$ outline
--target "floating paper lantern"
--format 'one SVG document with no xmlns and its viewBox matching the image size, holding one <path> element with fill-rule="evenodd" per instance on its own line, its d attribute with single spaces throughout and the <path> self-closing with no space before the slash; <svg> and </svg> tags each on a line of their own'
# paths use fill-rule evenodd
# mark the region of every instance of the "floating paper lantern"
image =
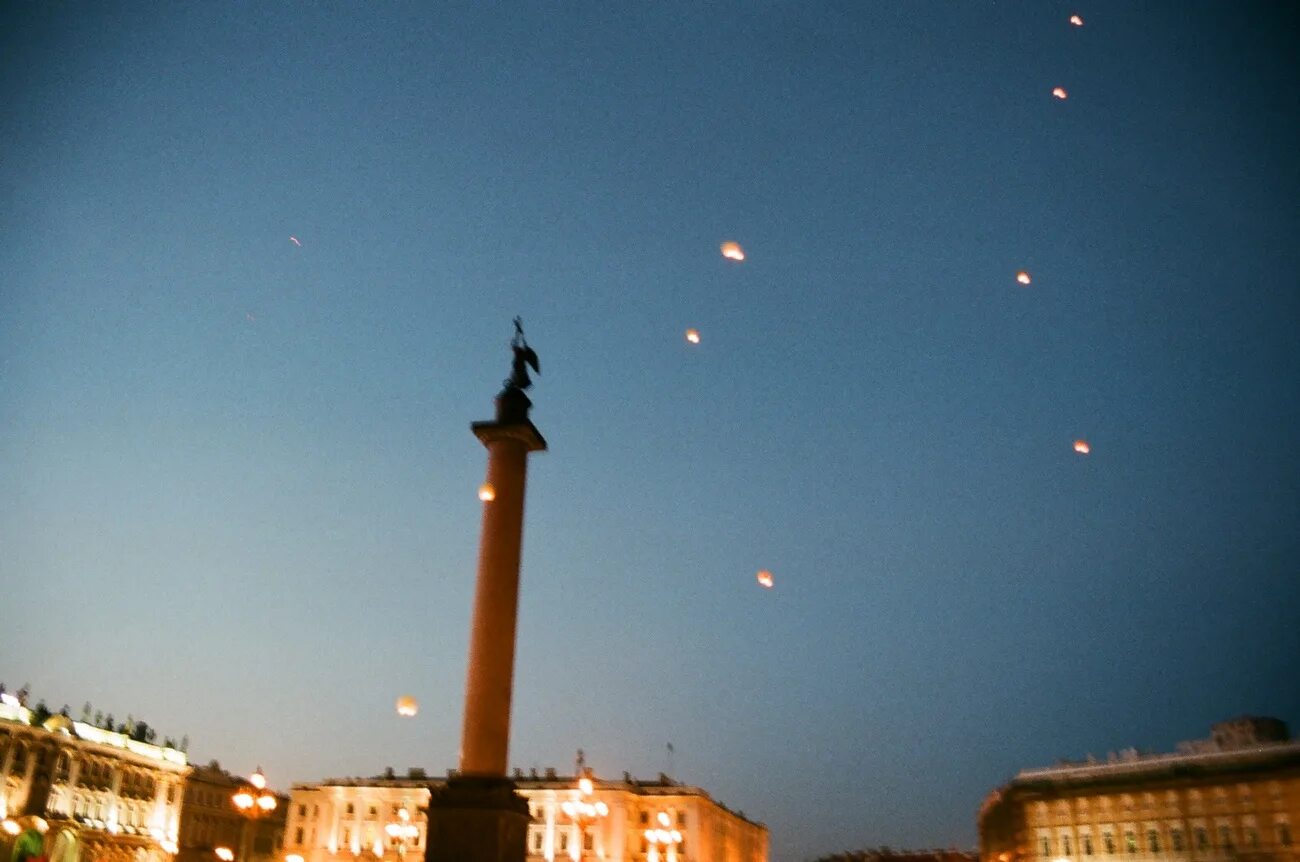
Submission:
<svg viewBox="0 0 1300 862">
<path fill-rule="evenodd" d="M 739 243 L 732 241 L 728 241 L 721 244 L 721 252 L 723 257 L 738 262 L 745 260 L 745 255 L 743 250 Z"/>
<path fill-rule="evenodd" d="M 409 695 L 405 695 L 398 698 L 396 702 L 396 711 L 399 716 L 408 717 L 414 717 L 418 712 L 418 704 L 415 698 Z"/>
<path fill-rule="evenodd" d="M 1059 100 L 1065 100 L 1069 97 L 1067 91 L 1062 87 L 1055 87 L 1052 91 L 1052 95 Z"/>
<path fill-rule="evenodd" d="M 757 582 L 765 588 L 770 589 L 774 586 L 774 581 L 772 573 L 767 570 L 760 570 L 757 574 Z"/>
<path fill-rule="evenodd" d="M 1016 280 L 1022 285 L 1030 285 L 1032 280 L 1030 274 L 1026 271 L 1021 271 L 1017 273 Z"/>
<path fill-rule="evenodd" d="M 483 483 L 478 490 L 478 496 L 481 501 L 486 502 L 492 502 L 495 498 L 495 488 L 489 483 Z"/>
<path fill-rule="evenodd" d="M 1079 27 L 1083 26 L 1084 23 L 1082 18 L 1078 14 L 1070 15 L 1069 21 L 1073 26 Z"/>
<path fill-rule="evenodd" d="M 1090 453 L 1090 445 L 1086 440 L 1080 439 L 1074 442 L 1073 447 L 1074 451 L 1079 454 L 1086 455 Z"/>
<path fill-rule="evenodd" d="M 692 344 L 699 344 L 701 340 L 699 331 L 693 328 L 691 328 L 686 330 L 685 337 L 688 342 Z"/>
</svg>

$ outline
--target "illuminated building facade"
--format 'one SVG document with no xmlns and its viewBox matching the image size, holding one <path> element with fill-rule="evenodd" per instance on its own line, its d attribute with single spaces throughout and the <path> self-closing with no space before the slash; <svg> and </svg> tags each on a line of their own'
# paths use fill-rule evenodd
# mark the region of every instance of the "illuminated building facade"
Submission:
<svg viewBox="0 0 1300 862">
<path fill-rule="evenodd" d="M 17 697 L 0 693 L 0 818 L 8 835 L 32 822 L 45 826 L 44 849 L 51 862 L 170 862 L 176 852 L 184 780 L 190 770 L 184 753 L 168 746 L 159 746 L 59 714 L 37 723 L 32 712 Z"/>
<path fill-rule="evenodd" d="M 549 769 L 543 777 L 516 772 L 513 780 L 520 795 L 527 801 L 531 817 L 527 839 L 528 862 L 587 859 L 608 862 L 767 862 L 768 828 L 724 807 L 700 788 L 676 783 L 662 776 L 656 781 L 594 779 L 590 799 L 607 813 L 582 824 L 564 809 L 581 799 L 577 777 L 557 776 Z M 431 790 L 443 781 L 425 778 L 419 769 L 406 777 L 339 779 L 292 786 L 284 844 L 286 859 L 301 855 L 303 862 L 349 862 L 354 859 L 422 862 L 427 834 L 423 811 Z"/>
<path fill-rule="evenodd" d="M 1247 717 L 1215 725 L 1211 738 L 1181 744 L 1173 754 L 1139 754 L 1132 749 L 1107 758 L 1025 771 L 986 798 L 979 816 L 981 862 L 1300 862 L 1295 832 L 1300 821 L 1300 742 L 1290 741 L 1285 725 L 1276 719 Z"/>
</svg>

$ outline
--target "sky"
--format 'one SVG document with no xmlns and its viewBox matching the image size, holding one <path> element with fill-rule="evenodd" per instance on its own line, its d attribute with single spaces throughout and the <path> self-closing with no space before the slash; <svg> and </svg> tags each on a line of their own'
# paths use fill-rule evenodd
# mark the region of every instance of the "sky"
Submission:
<svg viewBox="0 0 1300 862">
<path fill-rule="evenodd" d="M 238 773 L 261 765 L 274 785 L 420 766 L 439 772 L 456 765 L 485 456 L 468 423 L 491 417 L 517 314 L 541 360 L 532 416 L 551 447 L 530 460 L 510 763 L 571 771 L 578 747 L 599 776 L 672 774 L 770 826 L 773 862 L 868 846 L 974 846 L 980 799 L 1020 769 L 1130 746 L 1164 750 L 1240 713 L 1278 715 L 1300 728 L 1295 610 L 1300 559 L 1300 241 L 1296 3 L 1260 2 L 577 3 L 89 3 L 18 0 L 0 8 L 0 601 L 0 680 L 50 702 L 132 715 Z M 398 718 L 394 699 L 418 697 L 418 717 Z M 746 249 L 740 264 L 718 253 L 729 239 Z"/>
</svg>

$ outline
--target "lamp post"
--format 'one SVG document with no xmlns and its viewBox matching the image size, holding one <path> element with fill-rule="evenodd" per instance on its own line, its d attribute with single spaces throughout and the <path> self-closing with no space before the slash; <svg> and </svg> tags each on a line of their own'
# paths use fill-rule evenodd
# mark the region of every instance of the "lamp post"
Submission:
<svg viewBox="0 0 1300 862">
<path fill-rule="evenodd" d="M 246 819 L 241 830 L 239 857 L 240 862 L 251 862 L 253 846 L 253 830 L 257 819 L 270 813 L 277 808 L 277 800 L 274 794 L 266 790 L 266 778 L 259 765 L 257 770 L 248 777 L 246 784 L 241 785 L 231 798 L 236 808 Z"/>
<path fill-rule="evenodd" d="M 585 848 L 586 836 L 590 827 L 609 814 L 609 807 L 604 801 L 594 800 L 594 784 L 591 769 L 581 770 L 574 799 L 564 801 L 561 805 L 561 809 L 565 815 L 571 819 L 578 829 L 578 842 L 576 854 L 570 857 L 581 862 Z"/>
<path fill-rule="evenodd" d="M 398 812 L 399 822 L 389 822 L 385 827 L 385 832 L 393 839 L 397 841 L 399 859 L 404 858 L 408 842 L 419 835 L 419 830 L 417 826 L 410 822 L 410 815 L 406 808 L 400 808 Z"/>
<path fill-rule="evenodd" d="M 672 828 L 672 822 L 670 816 L 665 812 L 660 812 L 657 817 L 657 829 L 645 829 L 644 836 L 649 846 L 647 862 L 678 862 L 678 848 L 682 842 L 681 832 Z"/>
</svg>

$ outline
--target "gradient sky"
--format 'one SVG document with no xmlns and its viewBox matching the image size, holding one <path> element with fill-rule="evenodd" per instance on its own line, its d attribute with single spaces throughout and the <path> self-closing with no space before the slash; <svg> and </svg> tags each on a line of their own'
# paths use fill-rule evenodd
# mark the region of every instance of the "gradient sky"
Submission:
<svg viewBox="0 0 1300 862">
<path fill-rule="evenodd" d="M 262 764 L 274 784 L 456 762 L 485 453 L 467 426 L 487 417 L 507 367 L 511 316 L 521 314 L 542 363 L 533 417 L 552 447 L 531 464 L 511 763 L 569 770 L 579 746 L 600 775 L 639 774 L 672 773 L 770 825 L 775 862 L 867 845 L 973 846 L 980 798 L 1020 768 L 1130 746 L 1165 749 L 1241 712 L 1300 719 L 1296 681 L 1300 406 L 1300 176 L 1295 3 L 969 2 L 692 4 L 86 3 L 18 1 L 0 11 L 0 591 L 0 679 L 50 700 L 133 714 L 238 772 Z M 392 701 L 407 692 L 423 704 L 417 719 L 396 718 Z M 731 238 L 749 252 L 740 266 L 717 253 Z M 775 572 L 774 591 L 755 585 L 758 568 Z"/>
</svg>

